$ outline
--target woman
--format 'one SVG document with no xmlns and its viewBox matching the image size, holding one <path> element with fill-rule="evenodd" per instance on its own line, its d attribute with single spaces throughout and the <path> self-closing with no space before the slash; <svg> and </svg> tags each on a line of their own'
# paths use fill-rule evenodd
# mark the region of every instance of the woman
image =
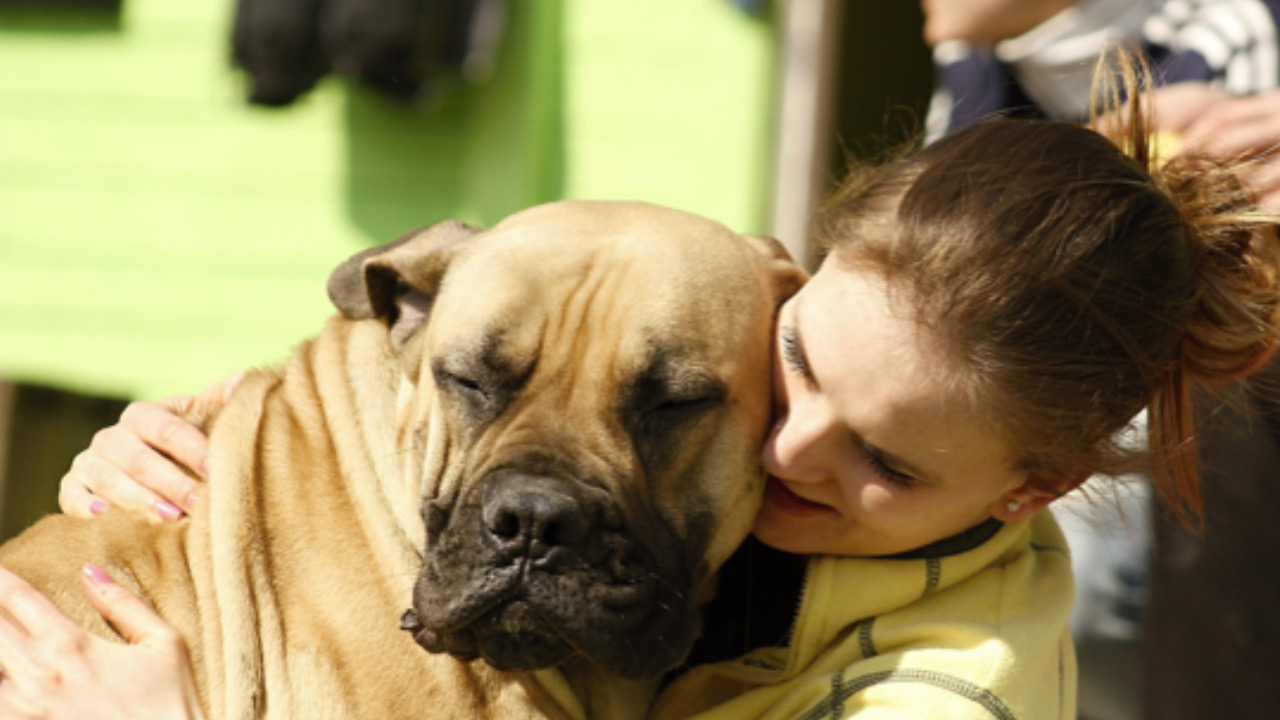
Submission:
<svg viewBox="0 0 1280 720">
<path fill-rule="evenodd" d="M 947 137 L 915 155 L 854 173 L 819 215 L 818 235 L 830 248 L 820 270 L 779 313 L 775 368 L 776 425 L 762 452 L 769 482 L 753 536 L 724 570 L 720 593 L 689 667 L 671 679 L 651 710 L 654 718 L 933 717 L 1074 718 L 1074 659 L 1066 626 L 1072 590 L 1065 544 L 1045 506 L 1092 474 L 1129 471 L 1137 460 L 1114 440 L 1139 410 L 1150 407 L 1151 473 L 1170 508 L 1194 523 L 1199 501 L 1188 400 L 1191 389 L 1247 375 L 1275 350 L 1278 332 L 1272 320 L 1280 303 L 1280 249 L 1272 217 L 1257 216 L 1232 174 L 1206 161 L 1176 159 L 1157 169 L 1150 156 L 1140 107 L 1132 105 L 1115 144 L 1080 126 L 1053 122 L 993 121 Z M 123 476 L 138 475 L 168 498 L 152 513 L 173 517 L 193 487 L 140 470 L 129 443 L 157 446 L 189 465 L 200 462 L 198 437 L 154 406 L 135 406 L 118 430 L 102 435 L 63 485 L 64 508 L 83 513 L 146 496 Z M 23 642 L 0 646 L 0 662 L 13 671 L 0 685 L 0 714 L 13 688 L 37 688 L 62 698 L 36 671 L 18 671 L 51 613 L 27 593 L 5 593 L 29 610 L 15 615 L 4 633 Z M 58 632 L 67 665 L 91 668 L 101 642 L 65 628 Z M 176 701 L 164 717 L 195 717 Z M 60 718 L 52 711 L 12 713 L 21 718 Z M 98 473 L 113 463 L 122 474 Z M 184 433 L 195 449 L 174 441 Z"/>
</svg>

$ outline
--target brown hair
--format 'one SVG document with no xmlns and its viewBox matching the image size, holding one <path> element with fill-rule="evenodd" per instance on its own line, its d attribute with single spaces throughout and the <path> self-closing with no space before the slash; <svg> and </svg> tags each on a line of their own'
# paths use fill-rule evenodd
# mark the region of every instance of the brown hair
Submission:
<svg viewBox="0 0 1280 720">
<path fill-rule="evenodd" d="M 1160 495 L 1186 524 L 1199 523 L 1201 507 L 1189 397 L 1193 387 L 1216 384 L 1248 374 L 1280 339 L 1273 319 L 1280 302 L 1276 216 L 1258 213 L 1228 164 L 1201 157 L 1177 157 L 1160 166 L 1154 160 L 1142 102 L 1121 104 L 1114 83 L 1097 82 L 1121 122 L 1109 123 L 1111 139 L 1082 126 L 1063 122 L 995 119 L 948 136 L 914 154 L 879 165 L 856 167 L 816 217 L 815 234 L 838 262 L 876 269 L 912 300 L 920 322 L 937 332 L 965 371 L 955 380 L 971 401 L 1010 441 L 1022 470 L 1043 490 L 1062 494 L 1093 473 L 1118 474 L 1136 469 L 1143 457 L 1117 441 L 1117 435 L 1145 407 L 1149 407 L 1149 468 Z M 1128 59 L 1121 62 L 1122 92 L 1134 97 L 1146 70 Z"/>
</svg>

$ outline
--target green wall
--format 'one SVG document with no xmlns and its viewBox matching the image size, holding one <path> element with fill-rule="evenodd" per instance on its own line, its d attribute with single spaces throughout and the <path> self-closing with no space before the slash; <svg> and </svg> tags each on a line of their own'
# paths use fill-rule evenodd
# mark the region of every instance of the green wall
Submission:
<svg viewBox="0 0 1280 720">
<path fill-rule="evenodd" d="M 726 0 L 512 0 L 509 28 L 492 78 L 479 85 L 450 84 L 431 108 L 407 109 L 331 78 L 293 107 L 276 110 L 245 105 L 240 76 L 228 67 L 227 37 L 233 0 L 125 0 L 118 15 L 63 9 L 0 9 L 0 377 L 121 397 L 156 397 L 200 388 L 236 369 L 276 361 L 330 313 L 323 286 L 330 268 L 362 247 L 391 239 L 404 230 L 452 216 L 484 225 L 527 205 L 563 197 L 647 200 L 705 213 L 743 231 L 762 231 L 768 178 L 775 49 L 772 23 L 745 15 Z"/>
</svg>

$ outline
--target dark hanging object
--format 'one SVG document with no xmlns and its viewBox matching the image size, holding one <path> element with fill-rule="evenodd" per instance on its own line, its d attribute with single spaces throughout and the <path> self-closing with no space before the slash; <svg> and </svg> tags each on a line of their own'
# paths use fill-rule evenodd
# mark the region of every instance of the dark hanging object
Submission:
<svg viewBox="0 0 1280 720">
<path fill-rule="evenodd" d="M 238 0 L 233 29 L 233 57 L 236 64 L 248 72 L 250 77 L 249 102 L 268 106 L 285 106 L 310 90 L 321 77 L 328 72 L 328 63 L 321 51 L 318 29 L 320 0 Z"/>
<path fill-rule="evenodd" d="M 452 4 L 417 0 L 330 0 L 326 6 L 321 24 L 322 45 L 336 73 L 396 97 L 408 99 L 415 96 L 425 81 L 432 63 L 430 37 L 434 28 L 424 21 L 430 5 Z"/>
<path fill-rule="evenodd" d="M 233 42 L 235 63 L 247 71 L 251 79 L 250 102 L 266 105 L 287 105 L 309 90 L 329 71 L 398 99 L 416 101 L 428 96 L 433 74 L 459 71 L 478 51 L 489 53 L 493 50 L 495 17 L 501 24 L 503 0 L 238 0 Z"/>
</svg>

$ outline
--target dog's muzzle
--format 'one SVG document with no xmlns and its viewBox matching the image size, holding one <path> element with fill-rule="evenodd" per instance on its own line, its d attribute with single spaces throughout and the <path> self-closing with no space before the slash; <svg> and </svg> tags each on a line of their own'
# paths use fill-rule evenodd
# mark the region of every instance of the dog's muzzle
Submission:
<svg viewBox="0 0 1280 720">
<path fill-rule="evenodd" d="M 691 598 L 694 570 L 678 562 L 659 563 L 652 558 L 682 556 L 672 538 L 637 538 L 628 528 L 619 505 L 602 490 L 580 482 L 506 469 L 491 473 L 453 509 L 432 501 L 423 505 L 428 537 L 423 569 L 415 589 L 413 609 L 405 613 L 401 624 L 423 648 L 468 660 L 480 657 L 502 670 L 529 670 L 553 666 L 579 653 L 617 674 L 635 677 L 656 676 L 682 661 L 698 628 Z"/>
</svg>

